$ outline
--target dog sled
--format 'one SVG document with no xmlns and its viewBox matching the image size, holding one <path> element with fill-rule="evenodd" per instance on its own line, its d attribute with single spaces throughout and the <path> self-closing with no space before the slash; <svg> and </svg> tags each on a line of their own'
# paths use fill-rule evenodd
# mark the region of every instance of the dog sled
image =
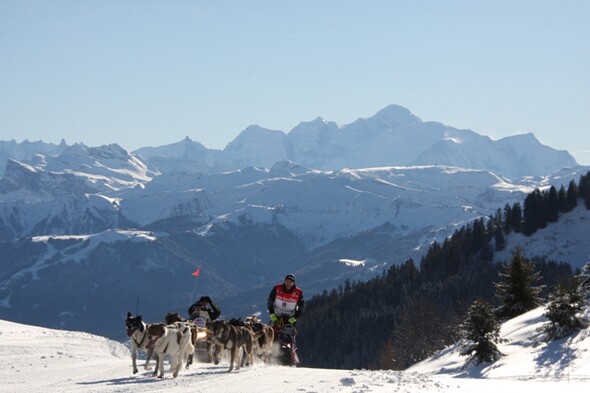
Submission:
<svg viewBox="0 0 590 393">
<path fill-rule="evenodd" d="M 296 331 L 294 326 L 290 324 L 285 324 L 283 320 L 279 319 L 273 326 L 275 342 L 274 344 L 275 348 L 273 352 L 275 362 L 281 365 L 290 366 L 296 366 L 300 363 L 297 351 L 296 341 L 295 339 Z"/>
<path fill-rule="evenodd" d="M 213 361 L 212 346 L 212 334 L 211 330 L 207 326 L 207 321 L 203 318 L 199 317 L 192 320 L 196 327 L 196 337 L 194 347 L 195 347 L 194 354 L 196 358 L 196 361 L 204 363 L 210 363 Z"/>
</svg>

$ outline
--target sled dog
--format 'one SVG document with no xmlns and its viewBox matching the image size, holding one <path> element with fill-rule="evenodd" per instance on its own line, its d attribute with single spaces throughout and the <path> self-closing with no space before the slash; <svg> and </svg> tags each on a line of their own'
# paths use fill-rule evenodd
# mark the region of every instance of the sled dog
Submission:
<svg viewBox="0 0 590 393">
<path fill-rule="evenodd" d="M 148 339 L 147 348 L 153 348 L 158 355 L 159 361 L 158 378 L 164 378 L 164 357 L 170 356 L 170 370 L 173 374 L 173 377 L 177 377 L 184 361 L 194 351 L 194 347 L 191 340 L 191 336 L 190 327 L 185 322 L 179 322 L 170 325 L 162 324 L 151 324 L 148 328 Z"/>
<path fill-rule="evenodd" d="M 220 351 L 227 349 L 230 353 L 230 363 L 228 372 L 232 372 L 235 361 L 236 365 L 236 370 L 239 370 L 242 362 L 238 360 L 239 350 L 243 349 L 242 361 L 247 357 L 249 364 L 253 364 L 252 352 L 255 338 L 251 330 L 243 326 L 238 326 L 224 321 L 216 320 L 211 325 L 213 340 L 215 345 L 214 356 L 214 363 L 218 365 Z"/>
<path fill-rule="evenodd" d="M 198 360 L 199 356 L 202 352 L 205 352 L 206 362 L 212 362 L 212 350 L 211 333 L 209 329 L 205 327 L 199 327 L 192 321 L 182 318 L 178 312 L 169 312 L 165 317 L 165 322 L 168 324 L 172 324 L 176 322 L 184 322 L 190 326 L 192 343 L 195 349 L 194 353 L 190 354 L 187 359 L 186 368 L 188 368 L 193 362 L 196 356 Z M 201 355 L 200 358 L 204 358 Z"/>
<path fill-rule="evenodd" d="M 274 329 L 269 325 L 262 323 L 260 319 L 257 316 L 253 315 L 245 318 L 245 325 L 250 327 L 257 337 L 257 342 L 259 350 L 258 356 L 265 362 L 270 361 L 272 349 L 274 338 Z"/>
<path fill-rule="evenodd" d="M 133 373 L 136 374 L 138 370 L 136 363 L 137 354 L 139 350 L 147 351 L 147 355 L 144 367 L 145 370 L 150 370 L 149 363 L 153 355 L 154 350 L 147 347 L 148 340 L 147 339 L 147 329 L 149 325 L 144 322 L 141 315 L 135 316 L 128 312 L 125 323 L 127 334 L 130 338 L 131 342 L 131 353 Z M 158 359 L 156 354 L 156 370 L 158 366 Z M 156 372 L 154 370 L 154 376 Z"/>
</svg>

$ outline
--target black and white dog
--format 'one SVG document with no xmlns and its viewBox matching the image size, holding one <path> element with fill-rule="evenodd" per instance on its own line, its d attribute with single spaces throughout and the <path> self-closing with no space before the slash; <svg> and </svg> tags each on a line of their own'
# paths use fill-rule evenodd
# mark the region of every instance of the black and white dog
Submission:
<svg viewBox="0 0 590 393">
<path fill-rule="evenodd" d="M 149 325 L 144 322 L 141 315 L 135 316 L 128 312 L 125 323 L 127 334 L 131 340 L 131 353 L 133 372 L 135 375 L 138 371 L 136 363 L 138 350 L 147 351 L 147 357 L 144 366 L 144 370 L 150 370 L 149 364 L 154 352 L 154 348 L 148 348 L 148 327 Z M 158 369 L 158 359 L 156 354 L 156 368 L 153 375 L 155 375 Z"/>
</svg>

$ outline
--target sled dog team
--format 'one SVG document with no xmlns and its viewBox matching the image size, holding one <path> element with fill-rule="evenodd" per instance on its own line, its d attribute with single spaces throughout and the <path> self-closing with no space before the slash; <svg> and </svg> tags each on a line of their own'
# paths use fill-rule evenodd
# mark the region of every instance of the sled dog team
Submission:
<svg viewBox="0 0 590 393">
<path fill-rule="evenodd" d="M 233 370 L 235 362 L 237 371 L 242 365 L 253 365 L 253 350 L 258 347 L 258 356 L 267 363 L 271 358 L 271 351 L 277 327 L 288 323 L 293 328 L 303 311 L 304 303 L 302 290 L 295 285 L 295 276 L 288 273 L 283 282 L 273 287 L 267 300 L 268 310 L 273 326 L 264 324 L 255 316 L 247 317 L 244 321 L 237 319 L 226 321 L 217 320 L 221 313 L 219 308 L 208 296 L 204 296 L 188 308 L 189 320 L 184 319 L 177 313 L 168 313 L 165 318 L 165 323 L 145 323 L 140 315 L 134 317 L 129 311 L 125 322 L 127 334 L 130 338 L 133 373 L 138 373 L 136 361 L 138 350 L 148 351 L 144 367 L 147 371 L 150 359 L 156 355 L 156 368 L 153 375 L 164 378 L 164 358 L 170 357 L 170 370 L 175 378 L 184 364 L 188 368 L 199 351 L 204 347 L 208 362 L 219 363 L 219 357 L 227 350 L 230 356 L 228 372 Z M 242 352 L 241 360 L 237 359 Z"/>
<path fill-rule="evenodd" d="M 172 322 L 179 313 L 167 314 L 165 323 L 147 323 L 143 321 L 141 315 L 135 316 L 128 312 L 125 324 L 131 343 L 132 370 L 134 374 L 138 372 L 137 363 L 137 353 L 139 349 L 147 352 L 144 370 L 150 370 L 149 363 L 152 358 L 156 358 L 156 365 L 153 375 L 159 378 L 164 378 L 164 359 L 169 356 L 170 362 L 170 371 L 175 378 L 184 365 L 187 369 L 193 362 L 196 346 L 201 341 L 208 342 L 211 348 L 211 359 L 217 365 L 224 350 L 228 350 L 230 359 L 228 371 L 236 370 L 245 365 L 252 365 L 254 361 L 254 350 L 258 349 L 259 357 L 265 362 L 270 360 L 271 349 L 274 336 L 274 332 L 271 326 L 264 324 L 255 316 L 247 317 L 245 321 L 233 319 L 229 321 L 216 320 L 211 323 L 209 328 L 200 328 L 193 321 L 179 320 Z"/>
</svg>

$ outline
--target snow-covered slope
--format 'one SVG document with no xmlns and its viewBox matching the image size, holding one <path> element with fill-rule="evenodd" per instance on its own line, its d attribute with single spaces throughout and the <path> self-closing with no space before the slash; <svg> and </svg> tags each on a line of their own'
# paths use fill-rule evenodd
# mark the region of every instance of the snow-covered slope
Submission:
<svg viewBox="0 0 590 393">
<path fill-rule="evenodd" d="M 537 310 L 508 323 L 503 330 L 506 336 L 512 338 L 510 345 L 502 348 L 508 355 L 497 364 L 485 366 L 469 372 L 454 371 L 460 363 L 450 359 L 451 354 L 442 354 L 439 359 L 426 361 L 406 371 L 330 370 L 266 365 L 258 361 L 252 366 L 228 373 L 227 357 L 217 365 L 206 363 L 195 363 L 188 369 L 182 369 L 177 378 L 172 378 L 167 360 L 165 379 L 154 378 L 151 371 L 143 371 L 143 360 L 137 361 L 141 372 L 132 375 L 130 352 L 123 344 L 83 332 L 50 329 L 0 320 L 0 360 L 5 368 L 0 391 L 9 393 L 39 391 L 47 393 L 78 392 L 190 392 L 211 393 L 239 391 L 245 393 L 273 392 L 280 385 L 280 391 L 285 393 L 306 392 L 328 393 L 339 392 L 389 393 L 442 392 L 481 393 L 514 392 L 524 390 L 542 393 L 554 392 L 564 388 L 574 391 L 584 391 L 590 376 L 587 332 L 551 345 L 535 344 L 533 331 L 540 318 Z M 115 320 L 123 328 L 123 317 Z M 305 357 L 305 348 L 300 348 L 300 355 Z"/>
<path fill-rule="evenodd" d="M 456 344 L 409 368 L 406 372 L 414 372 L 431 375 L 446 375 L 456 377 L 470 377 L 492 379 L 510 379 L 526 381 L 551 380 L 561 380 L 563 384 L 579 382 L 587 382 L 590 378 L 590 328 L 582 330 L 572 335 L 559 340 L 548 342 L 542 340 L 543 333 L 539 330 L 547 320 L 543 315 L 546 311 L 543 306 L 503 323 L 500 334 L 502 339 L 506 338 L 507 342 L 498 344 L 498 349 L 506 355 L 495 362 L 464 368 L 467 357 L 459 355 L 460 351 L 460 344 Z"/>
<path fill-rule="evenodd" d="M 580 205 L 571 212 L 563 216 L 557 223 L 553 223 L 545 228 L 540 229 L 529 237 L 519 234 L 513 233 L 506 238 L 506 249 L 500 252 L 496 252 L 494 258 L 498 261 L 506 261 L 510 259 L 511 252 L 519 245 L 523 251 L 523 255 L 528 258 L 536 256 L 544 256 L 548 260 L 568 262 L 574 269 L 583 267 L 590 259 L 590 210 Z"/>
<path fill-rule="evenodd" d="M 387 371 L 313 369 L 267 365 L 257 362 L 254 366 L 227 373 L 228 362 L 224 358 L 219 365 L 204 363 L 193 364 L 189 369 L 182 369 L 175 380 L 168 371 L 169 363 L 165 364 L 165 379 L 151 377 L 152 371 L 143 371 L 143 360 L 139 360 L 140 373 L 132 374 L 130 353 L 123 344 L 83 332 L 50 329 L 0 320 L 0 360 L 4 367 L 3 377 L 0 392 L 14 393 L 40 391 L 45 393 L 128 392 L 213 393 L 238 391 L 244 393 L 270 392 L 279 389 L 284 393 L 306 392 L 329 393 L 339 392 L 390 393 L 441 392 L 482 393 L 513 392 L 528 389 L 539 393 L 554 392 L 565 387 L 573 391 L 583 391 L 590 377 L 587 367 L 575 367 L 584 364 L 589 364 L 587 347 L 574 343 L 569 347 L 577 349 L 561 360 L 557 357 L 561 353 L 545 350 L 541 359 L 520 357 L 521 361 L 513 357 L 501 367 L 497 376 L 486 375 L 482 378 L 450 378 L 445 375 L 428 375 L 429 370 L 409 371 Z M 551 370 L 564 365 L 567 360 L 571 366 L 569 380 L 565 374 L 555 376 Z M 512 344 L 516 347 L 531 348 L 527 339 Z M 117 323 L 124 329 L 122 317 Z"/>
</svg>

